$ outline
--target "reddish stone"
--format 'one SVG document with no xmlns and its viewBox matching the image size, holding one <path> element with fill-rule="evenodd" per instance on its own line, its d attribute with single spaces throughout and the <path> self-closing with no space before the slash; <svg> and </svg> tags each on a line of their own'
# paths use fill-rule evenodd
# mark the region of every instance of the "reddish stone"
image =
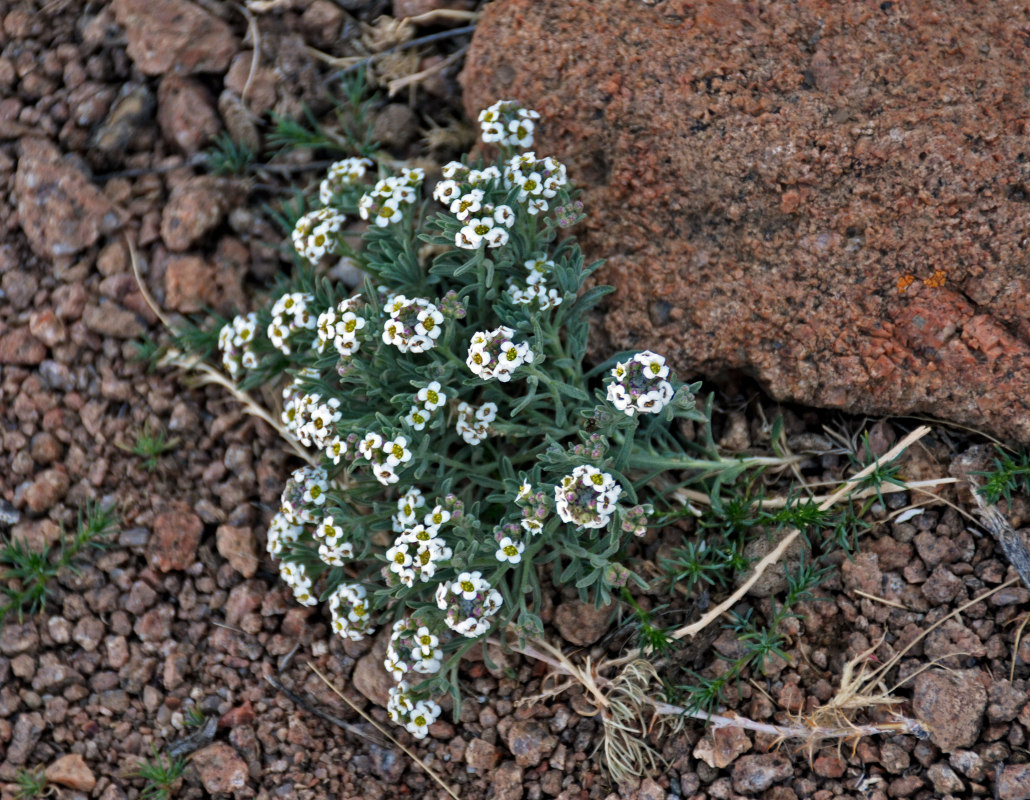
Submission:
<svg viewBox="0 0 1030 800">
<path fill-rule="evenodd" d="M 197 548 L 200 542 L 203 530 L 203 524 L 199 517 L 191 513 L 167 512 L 155 517 L 153 534 L 148 543 L 148 562 L 155 569 L 161 572 L 186 569 L 195 561 Z"/>
<path fill-rule="evenodd" d="M 36 365 L 42 362 L 46 357 L 46 346 L 33 336 L 28 328 L 16 328 L 0 337 L 0 364 L 7 365 Z"/>
<path fill-rule="evenodd" d="M 1022 20 L 994 4 L 960 16 L 943 0 L 874 5 L 807 0 L 763 5 L 760 15 L 748 4 L 706 0 L 622 3 L 617 14 L 597 14 L 594 4 L 549 0 L 500 0 L 483 7 L 462 78 L 466 108 L 472 116 L 499 98 L 515 98 L 542 112 L 535 152 L 559 157 L 582 187 L 588 220 L 582 234 L 587 257 L 609 259 L 598 278 L 618 288 L 598 318 L 604 352 L 649 347 L 664 352 L 683 378 L 740 370 L 755 376 L 778 398 L 875 414 L 928 413 L 1030 443 L 1030 328 L 1027 221 L 1030 197 L 1026 168 L 1030 97 L 1015 89 L 1030 81 Z"/>
<path fill-rule="evenodd" d="M 242 705 L 233 708 L 226 712 L 219 720 L 219 727 L 228 728 L 234 728 L 241 725 L 249 725 L 255 720 L 256 715 L 250 700 L 245 700 Z"/>
<path fill-rule="evenodd" d="M 61 153 L 52 142 L 39 138 L 24 138 L 19 143 L 19 160 L 14 182 L 14 192 L 17 202 L 19 222 L 34 251 L 47 258 L 72 255 L 92 245 L 102 234 L 114 231 L 119 226 L 119 220 L 107 198 L 93 185 L 82 171 L 62 160 Z"/>
<path fill-rule="evenodd" d="M 192 155 L 200 151 L 222 128 L 211 94 L 199 81 L 170 73 L 161 79 L 157 92 L 158 102 L 157 120 L 163 135 L 185 153 Z"/>
<path fill-rule="evenodd" d="M 201 72 L 224 72 L 239 45 L 227 24 L 188 0 L 115 0 L 112 6 L 118 22 L 126 31 L 128 55 L 145 75 L 161 75 L 167 72 L 175 72 L 187 74 Z"/>
<path fill-rule="evenodd" d="M 215 289 L 214 279 L 215 269 L 198 256 L 172 256 L 167 263 L 164 280 L 167 307 L 185 313 L 195 313 L 214 303 Z"/>
</svg>

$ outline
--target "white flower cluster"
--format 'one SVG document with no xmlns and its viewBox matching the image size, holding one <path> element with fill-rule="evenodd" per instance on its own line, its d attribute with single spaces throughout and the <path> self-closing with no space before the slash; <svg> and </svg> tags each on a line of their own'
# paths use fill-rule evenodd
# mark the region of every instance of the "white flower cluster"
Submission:
<svg viewBox="0 0 1030 800">
<path fill-rule="evenodd" d="M 616 504 L 622 492 L 622 488 L 611 475 L 589 465 L 581 465 L 574 468 L 573 472 L 563 478 L 560 485 L 555 486 L 555 504 L 558 515 L 564 522 L 586 528 L 602 528 L 608 525 L 616 508 Z"/>
<path fill-rule="evenodd" d="M 389 699 L 387 705 L 388 716 L 393 722 L 403 725 L 416 739 L 424 739 L 428 734 L 428 729 L 439 717 L 441 713 L 441 707 L 432 700 L 424 700 L 414 701 L 409 694 L 409 687 L 407 681 L 402 681 L 389 690 Z"/>
<path fill-rule="evenodd" d="M 538 310 L 543 311 L 560 305 L 563 299 L 556 288 L 548 288 L 547 280 L 555 268 L 555 264 L 552 260 L 542 257 L 526 261 L 524 265 L 527 270 L 526 287 L 523 288 L 510 278 L 507 285 L 507 293 L 512 302 L 519 305 L 535 306 Z"/>
<path fill-rule="evenodd" d="M 443 390 L 439 381 L 433 381 L 419 389 L 415 397 L 416 402 L 404 418 L 404 422 L 417 431 L 424 430 L 434 411 L 446 405 L 447 395 Z"/>
<path fill-rule="evenodd" d="M 547 495 L 541 490 L 536 490 L 528 483 L 522 483 L 517 493 L 516 503 L 522 510 L 523 518 L 520 523 L 521 528 L 526 532 L 533 535 L 540 533 L 543 529 L 546 520 L 549 515 L 549 510 L 547 504 Z"/>
<path fill-rule="evenodd" d="M 490 424 L 496 419 L 498 406 L 490 401 L 479 406 L 475 407 L 464 401 L 459 404 L 457 409 L 458 415 L 456 430 L 466 443 L 473 446 L 479 445 L 491 433 Z"/>
<path fill-rule="evenodd" d="M 364 220 L 373 220 L 376 226 L 385 227 L 402 219 L 404 210 L 417 202 L 417 191 L 424 178 L 424 171 L 420 168 L 404 168 L 401 175 L 388 177 L 378 181 L 370 192 L 363 195 L 358 204 L 359 215 Z"/>
<path fill-rule="evenodd" d="M 367 602 L 367 591 L 362 585 L 343 583 L 327 598 L 332 617 L 331 628 L 342 637 L 356 642 L 375 632 Z"/>
<path fill-rule="evenodd" d="M 267 551 L 270 556 L 277 559 L 281 557 L 285 549 L 299 539 L 304 530 L 304 525 L 291 521 L 291 515 L 280 512 L 272 517 L 267 534 Z"/>
<path fill-rule="evenodd" d="M 525 205 L 528 213 L 534 215 L 549 210 L 548 200 L 556 196 L 559 190 L 568 183 L 566 166 L 550 156 L 538 160 L 532 151 L 511 157 L 503 171 L 504 188 L 509 190 L 516 186 L 520 187 L 517 202 Z"/>
<path fill-rule="evenodd" d="M 508 229 L 514 226 L 516 220 L 515 213 L 510 206 L 503 204 L 496 205 L 485 201 L 486 191 L 475 186 L 499 182 L 502 176 L 500 170 L 494 166 L 479 170 L 471 170 L 459 162 L 451 162 L 443 168 L 444 179 L 437 184 L 432 197 L 448 207 L 457 220 L 465 224 L 455 235 L 455 243 L 458 248 L 475 250 L 481 247 L 497 248 L 507 244 L 509 237 Z M 467 191 L 462 187 L 468 185 Z"/>
<path fill-rule="evenodd" d="M 299 218 L 292 233 L 292 241 L 296 252 L 311 263 L 316 265 L 325 255 L 336 253 L 338 248 L 337 235 L 346 219 L 343 214 L 331 208 L 322 208 L 307 213 Z"/>
<path fill-rule="evenodd" d="M 329 486 L 327 472 L 320 467 L 306 466 L 293 471 L 282 492 L 279 512 L 290 525 L 314 524 L 322 515 L 318 510 L 325 502 Z"/>
<path fill-rule="evenodd" d="M 221 353 L 223 366 L 233 380 L 237 378 L 244 368 L 252 369 L 258 366 L 257 358 L 252 349 L 252 343 L 257 330 L 257 314 L 252 312 L 244 316 L 237 316 L 220 329 L 218 339 L 218 346 Z"/>
<path fill-rule="evenodd" d="M 633 416 L 636 412 L 657 414 L 673 399 L 674 390 L 667 378 L 669 371 L 664 358 L 650 351 L 644 351 L 625 362 L 618 363 L 611 371 L 611 375 L 614 380 L 607 385 L 607 398 L 615 407 L 629 416 Z"/>
<path fill-rule="evenodd" d="M 368 432 L 358 444 L 357 449 L 360 456 L 369 462 L 374 475 L 380 483 L 387 486 L 397 482 L 399 478 L 396 468 L 411 461 L 413 452 L 409 449 L 407 437 L 400 435 L 391 440 L 385 440 L 383 436 L 375 432 Z"/>
<path fill-rule="evenodd" d="M 400 583 L 410 588 L 418 581 L 427 582 L 434 576 L 440 563 L 452 558 L 452 551 L 440 534 L 438 525 L 428 525 L 418 524 L 403 531 L 396 539 L 393 546 L 386 553 L 390 572 L 394 573 Z"/>
<path fill-rule="evenodd" d="M 319 192 L 319 199 L 324 206 L 328 206 L 341 191 L 359 182 L 364 176 L 368 168 L 372 166 L 372 161 L 366 158 L 348 158 L 332 164 L 328 169 L 326 178 L 321 181 Z"/>
<path fill-rule="evenodd" d="M 408 618 L 398 621 L 394 624 L 384 663 L 385 670 L 392 675 L 395 681 L 401 682 L 409 671 L 424 675 L 433 675 L 440 671 L 443 657 L 439 637 L 431 631 L 428 626 L 415 624 Z"/>
<path fill-rule="evenodd" d="M 502 382 L 509 382 L 513 371 L 524 364 L 532 363 L 534 355 L 528 343 L 513 343 L 514 329 L 502 326 L 492 331 L 475 333 L 471 340 L 466 362 L 473 373 L 486 380 L 495 378 Z"/>
<path fill-rule="evenodd" d="M 477 638 L 490 629 L 492 618 L 504 604 L 501 594 L 484 579 L 479 571 L 461 573 L 453 582 L 444 582 L 439 585 L 436 594 L 437 607 L 442 611 L 446 612 L 445 623 L 451 630 L 468 638 Z"/>
<path fill-rule="evenodd" d="M 340 302 L 336 308 L 329 308 L 318 316 L 316 324 L 315 350 L 322 354 L 331 342 L 341 357 L 350 357 L 362 347 L 359 333 L 367 324 L 366 319 L 358 314 L 357 310 L 362 307 L 363 301 L 360 295 L 356 295 Z"/>
<path fill-rule="evenodd" d="M 303 380 L 318 376 L 314 369 L 305 369 L 300 371 L 291 384 L 283 389 L 284 406 L 281 418 L 287 432 L 305 447 L 313 446 L 325 453 L 337 465 L 348 449 L 346 441 L 337 432 L 336 423 L 342 418 L 341 403 L 336 397 L 323 400 L 319 393 L 308 393 L 302 388 Z"/>
<path fill-rule="evenodd" d="M 328 515 L 314 528 L 314 536 L 319 545 L 318 553 L 321 561 L 329 566 L 343 566 L 346 560 L 353 558 L 354 552 L 353 543 L 344 540 L 344 530 L 334 519 L 332 515 Z"/>
<path fill-rule="evenodd" d="M 312 581 L 304 564 L 281 561 L 280 566 L 280 577 L 291 589 L 297 602 L 302 605 L 311 607 L 317 604 L 317 597 L 312 588 Z"/>
<path fill-rule="evenodd" d="M 317 323 L 317 319 L 308 306 L 313 302 L 313 296 L 306 293 L 296 292 L 284 295 L 277 300 L 271 309 L 272 320 L 267 330 L 267 336 L 273 346 L 285 355 L 290 355 L 291 351 L 290 339 L 296 331 L 303 329 L 308 330 L 314 329 Z"/>
<path fill-rule="evenodd" d="M 426 501 L 421 491 L 417 488 L 411 488 L 398 498 L 397 505 L 397 512 L 392 517 L 393 532 L 400 533 L 417 522 L 417 514 L 418 510 L 425 507 Z"/>
<path fill-rule="evenodd" d="M 481 129 L 481 137 L 484 143 L 496 143 L 502 146 L 525 148 L 533 145 L 534 120 L 539 120 L 539 113 L 522 107 L 515 101 L 499 101 L 479 113 L 478 119 Z"/>
<path fill-rule="evenodd" d="M 390 318 L 384 325 L 382 340 L 387 344 L 395 346 L 402 352 L 422 353 L 436 346 L 436 342 L 442 332 L 443 315 L 435 305 L 423 298 L 408 298 L 403 295 L 395 295 L 389 299 L 386 305 Z"/>
</svg>

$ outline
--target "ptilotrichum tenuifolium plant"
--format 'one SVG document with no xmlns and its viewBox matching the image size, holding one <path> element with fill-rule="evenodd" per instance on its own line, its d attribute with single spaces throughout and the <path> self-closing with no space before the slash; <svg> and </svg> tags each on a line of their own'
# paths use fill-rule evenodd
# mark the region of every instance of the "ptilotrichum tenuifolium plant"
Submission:
<svg viewBox="0 0 1030 800">
<path fill-rule="evenodd" d="M 356 158 L 335 163 L 319 189 L 321 207 L 298 218 L 292 238 L 298 268 L 265 309 L 238 317 L 223 327 L 218 340 L 224 370 L 242 388 L 283 381 L 283 431 L 311 453 L 313 464 L 293 472 L 268 531 L 268 550 L 301 605 L 328 604 L 334 632 L 356 641 L 384 626 L 393 629 L 385 666 L 396 681 L 389 704 L 390 717 L 420 738 L 441 713 L 432 697 L 455 687 L 460 655 L 500 627 L 525 637 L 541 633 L 542 574 L 549 568 L 555 585 L 574 585 L 583 599 L 601 604 L 635 575 L 619 562 L 628 539 L 644 534 L 657 501 L 648 484 L 663 469 L 739 472 L 740 460 L 687 457 L 672 422 L 676 417 L 705 421 L 690 387 L 674 384 L 662 356 L 643 351 L 585 373 L 587 313 L 610 288 L 582 289 L 597 264 L 586 266 L 575 240 L 558 233 L 582 217 L 563 164 L 530 150 L 538 114 L 504 100 L 480 115 L 484 142 L 498 150 L 494 164 L 450 162 L 426 200 L 423 169 L 404 169 L 399 176 L 371 175 L 372 161 Z M 329 258 L 348 259 L 368 276 L 360 292 L 346 294 L 320 270 Z M 355 216 L 368 223 L 360 233 L 348 222 Z"/>
</svg>

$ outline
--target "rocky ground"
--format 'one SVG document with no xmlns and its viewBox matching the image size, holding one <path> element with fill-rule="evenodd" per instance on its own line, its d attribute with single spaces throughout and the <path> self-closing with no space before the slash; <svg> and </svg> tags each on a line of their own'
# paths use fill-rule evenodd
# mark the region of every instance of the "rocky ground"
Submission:
<svg viewBox="0 0 1030 800">
<path fill-rule="evenodd" d="M 219 130 L 250 136 L 247 112 L 297 114 L 303 102 L 324 114 L 333 70 L 306 47 L 338 57 L 389 46 L 390 26 L 362 27 L 384 14 L 411 16 L 442 5 L 461 11 L 473 5 L 409 0 L 252 2 L 246 15 L 227 4 L 178 0 L 90 2 L 0 0 L 0 432 L 0 531 L 38 548 L 54 543 L 88 500 L 116 509 L 121 523 L 111 548 L 55 581 L 44 613 L 5 621 L 0 632 L 0 797 L 14 798 L 18 773 L 43 767 L 62 798 L 139 798 L 147 784 L 132 774 L 152 752 L 192 751 L 175 797 L 446 798 L 445 790 L 326 686 L 309 666 L 320 669 L 355 706 L 381 722 L 388 677 L 378 666 L 385 642 L 345 643 L 330 634 L 321 611 L 296 606 L 264 553 L 264 531 L 292 463 L 270 429 L 248 416 L 219 388 L 189 389 L 174 373 L 153 372 L 136 358 L 140 336 L 162 332 L 131 275 L 130 241 L 150 290 L 169 312 L 241 307 L 285 264 L 276 250 L 277 232 L 262 205 L 282 199 L 287 177 L 303 176 L 304 155 L 243 179 L 211 178 L 196 157 Z M 907 652 L 895 678 L 915 677 L 898 693 L 933 732 L 928 740 L 898 735 L 805 754 L 763 736 L 730 731 L 704 743 L 701 723 L 655 743 L 667 762 L 639 782 L 613 786 L 597 753 L 602 727 L 575 692 L 535 704 L 518 702 L 540 691 L 546 670 L 534 661 L 500 653 L 496 664 L 469 662 L 462 674 L 466 700 L 458 722 L 439 721 L 420 744 L 392 730 L 464 800 L 770 798 L 995 796 L 1009 800 L 1030 797 L 1028 756 L 1030 644 L 1018 637 L 1029 592 L 1015 585 L 965 609 Z M 731 690 L 735 710 L 758 720 L 784 721 L 832 697 L 844 662 L 884 637 L 895 652 L 959 606 L 1014 576 L 993 540 L 973 522 L 970 495 L 953 493 L 908 522 L 888 522 L 885 509 L 854 560 L 841 562 L 790 634 L 789 659 Z M 415 61 L 377 64 L 382 82 L 443 65 L 374 109 L 377 136 L 397 158 L 447 157 L 462 141 L 456 72 L 467 34 L 408 51 Z M 608 618 L 556 593 L 550 635 L 594 656 L 617 654 L 624 638 L 607 636 Z M 744 385 L 723 387 L 721 431 L 728 446 L 762 444 L 762 420 L 778 410 Z M 945 477 L 964 440 L 956 432 L 938 431 L 905 462 L 909 477 Z M 146 425 L 178 440 L 150 472 L 130 448 Z M 800 409 L 786 411 L 790 436 L 820 434 L 828 416 Z M 811 479 L 839 480 L 847 459 L 830 454 L 804 465 Z M 431 16 L 413 35 L 443 33 L 468 20 Z M 887 444 L 911 425 L 878 425 L 877 440 Z M 681 535 L 673 531 L 645 543 L 650 555 Z M 714 651 L 732 657 L 734 637 L 722 634 Z M 697 668 L 718 671 L 720 661 L 705 653 Z M 216 720 L 199 734 L 187 720 Z M 745 603 L 768 611 L 768 599 Z"/>
</svg>

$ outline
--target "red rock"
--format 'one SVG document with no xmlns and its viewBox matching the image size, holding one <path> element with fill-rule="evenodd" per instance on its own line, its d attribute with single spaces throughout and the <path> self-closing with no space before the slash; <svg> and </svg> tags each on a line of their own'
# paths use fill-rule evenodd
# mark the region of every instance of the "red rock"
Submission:
<svg viewBox="0 0 1030 800">
<path fill-rule="evenodd" d="M 92 790 L 98 781 L 80 754 L 69 754 L 61 757 L 47 767 L 44 774 L 48 781 L 79 791 L 88 792 Z"/>
<path fill-rule="evenodd" d="M 170 250 L 179 252 L 188 250 L 222 222 L 230 204 L 241 195 L 235 183 L 210 176 L 198 176 L 190 179 L 176 186 L 164 207 L 162 214 L 161 235 L 166 245 Z"/>
<path fill-rule="evenodd" d="M 13 526 L 10 533 L 11 542 L 20 544 L 37 553 L 45 552 L 60 540 L 61 531 L 59 526 L 50 519 L 45 519 L 25 521 Z"/>
<path fill-rule="evenodd" d="M 32 335 L 28 328 L 16 328 L 0 337 L 0 364 L 7 365 L 39 365 L 46 357 L 46 346 Z"/>
<path fill-rule="evenodd" d="M 469 768 L 485 771 L 492 770 L 498 763 L 500 756 L 498 748 L 493 744 L 481 738 L 473 738 L 468 744 L 464 753 L 465 761 Z"/>
<path fill-rule="evenodd" d="M 31 314 L 29 321 L 29 330 L 34 337 L 38 339 L 45 345 L 52 348 L 66 339 L 66 328 L 52 308 L 44 308 Z"/>
<path fill-rule="evenodd" d="M 203 522 L 193 513 L 173 512 L 160 513 L 155 519 L 153 533 L 148 543 L 148 563 L 155 569 L 161 572 L 186 569 L 195 561 L 197 548 L 200 542 L 203 530 Z"/>
<path fill-rule="evenodd" d="M 198 256 L 171 256 L 167 262 L 164 281 L 165 287 L 165 303 L 167 307 L 184 313 L 195 313 L 214 303 L 215 289 L 214 277 L 215 273 L 214 267 Z"/>
<path fill-rule="evenodd" d="M 83 322 L 88 330 L 101 335 L 124 339 L 132 339 L 140 337 L 145 329 L 135 314 L 112 301 L 103 298 L 98 305 L 86 305 L 83 314 Z"/>
<path fill-rule="evenodd" d="M 33 250 L 40 255 L 49 258 L 74 254 L 90 246 L 103 234 L 112 232 L 119 226 L 119 220 L 108 200 L 80 170 L 63 160 L 57 146 L 44 139 L 32 137 L 21 139 L 18 146 L 19 156 L 13 191 L 17 201 L 19 222 Z"/>
<path fill-rule="evenodd" d="M 825 753 L 819 756 L 815 760 L 813 766 L 813 771 L 821 777 L 834 779 L 839 778 L 844 774 L 846 765 L 840 756 L 836 754 Z"/>
<path fill-rule="evenodd" d="M 145 75 L 160 75 L 170 72 L 188 74 L 202 72 L 224 72 L 238 47 L 237 41 L 226 23 L 187 0 L 117 0 L 112 4 L 117 21 L 124 29 L 128 40 L 127 53 Z"/>
<path fill-rule="evenodd" d="M 733 788 L 740 794 L 756 794 L 770 787 L 773 783 L 781 781 L 793 776 L 794 772 L 789 758 L 780 753 L 769 753 L 765 754 L 744 756 L 735 762 L 732 772 Z"/>
<path fill-rule="evenodd" d="M 554 623 L 563 638 L 571 644 L 582 646 L 593 644 L 607 631 L 613 608 L 609 605 L 598 609 L 592 604 L 575 600 L 562 603 L 555 608 Z"/>
<path fill-rule="evenodd" d="M 216 546 L 220 555 L 228 561 L 230 565 L 245 578 L 251 578 L 256 573 L 258 565 L 258 558 L 255 550 L 253 532 L 251 528 L 222 525 L 216 531 Z"/>
<path fill-rule="evenodd" d="M 164 136 L 186 154 L 193 155 L 200 151 L 222 128 L 211 93 L 197 80 L 173 74 L 162 77 L 157 94 L 158 102 L 157 121 Z"/>
<path fill-rule="evenodd" d="M 386 672 L 383 664 L 389 639 L 389 632 L 385 630 L 376 638 L 374 648 L 367 654 L 361 657 L 355 665 L 351 680 L 355 689 L 368 699 L 380 706 L 385 708 L 389 699 L 389 691 L 396 683 L 390 673 Z"/>
<path fill-rule="evenodd" d="M 247 787 L 249 775 L 247 765 L 230 745 L 224 742 L 216 742 L 196 752 L 191 763 L 195 768 L 206 791 L 212 794 L 226 793 L 241 794 Z"/>
<path fill-rule="evenodd" d="M 746 732 L 741 727 L 726 727 L 712 729 L 710 733 L 699 740 L 693 751 L 694 757 L 703 761 L 713 768 L 721 769 L 729 765 L 739 756 L 751 749 L 752 744 Z"/>
<path fill-rule="evenodd" d="M 63 498 L 68 491 L 70 484 L 70 480 L 64 466 L 58 466 L 44 471 L 36 477 L 23 496 L 27 506 L 33 513 L 41 513 L 47 511 Z"/>
<path fill-rule="evenodd" d="M 508 730 L 506 737 L 506 743 L 511 753 L 515 756 L 516 764 L 525 767 L 534 767 L 551 754 L 558 742 L 557 738 L 550 733 L 546 725 L 535 719 L 515 721 Z"/>
<path fill-rule="evenodd" d="M 1026 271 L 1029 186 L 1025 169 L 1030 98 L 1016 89 L 1030 81 L 1021 19 L 998 4 L 957 16 L 949 4 L 924 0 L 875 6 L 819 0 L 764 4 L 759 15 L 747 4 L 708 0 L 623 3 L 618 13 L 598 14 L 595 4 L 548 0 L 501 0 L 484 6 L 462 75 L 466 108 L 472 117 L 499 98 L 517 98 L 543 114 L 534 151 L 560 158 L 585 191 L 587 223 L 581 239 L 588 259 L 608 258 L 598 278 L 618 288 L 598 318 L 604 353 L 648 347 L 664 352 L 683 378 L 740 370 L 753 375 L 777 398 L 871 414 L 928 413 L 1030 443 L 1030 276 Z"/>
<path fill-rule="evenodd" d="M 1024 764 L 1005 766 L 998 775 L 997 784 L 997 796 L 1002 800 L 1030 800 L 1030 765 Z"/>
<path fill-rule="evenodd" d="M 255 720 L 256 715 L 250 700 L 245 700 L 241 705 L 231 709 L 222 716 L 219 721 L 219 727 L 226 728 L 233 728 L 243 725 L 249 725 Z"/>
<path fill-rule="evenodd" d="M 914 715 L 925 724 L 931 735 L 931 741 L 946 753 L 972 746 L 977 740 L 988 698 L 980 670 L 948 670 L 933 669 L 921 673 L 915 678 L 912 703 Z"/>
</svg>

